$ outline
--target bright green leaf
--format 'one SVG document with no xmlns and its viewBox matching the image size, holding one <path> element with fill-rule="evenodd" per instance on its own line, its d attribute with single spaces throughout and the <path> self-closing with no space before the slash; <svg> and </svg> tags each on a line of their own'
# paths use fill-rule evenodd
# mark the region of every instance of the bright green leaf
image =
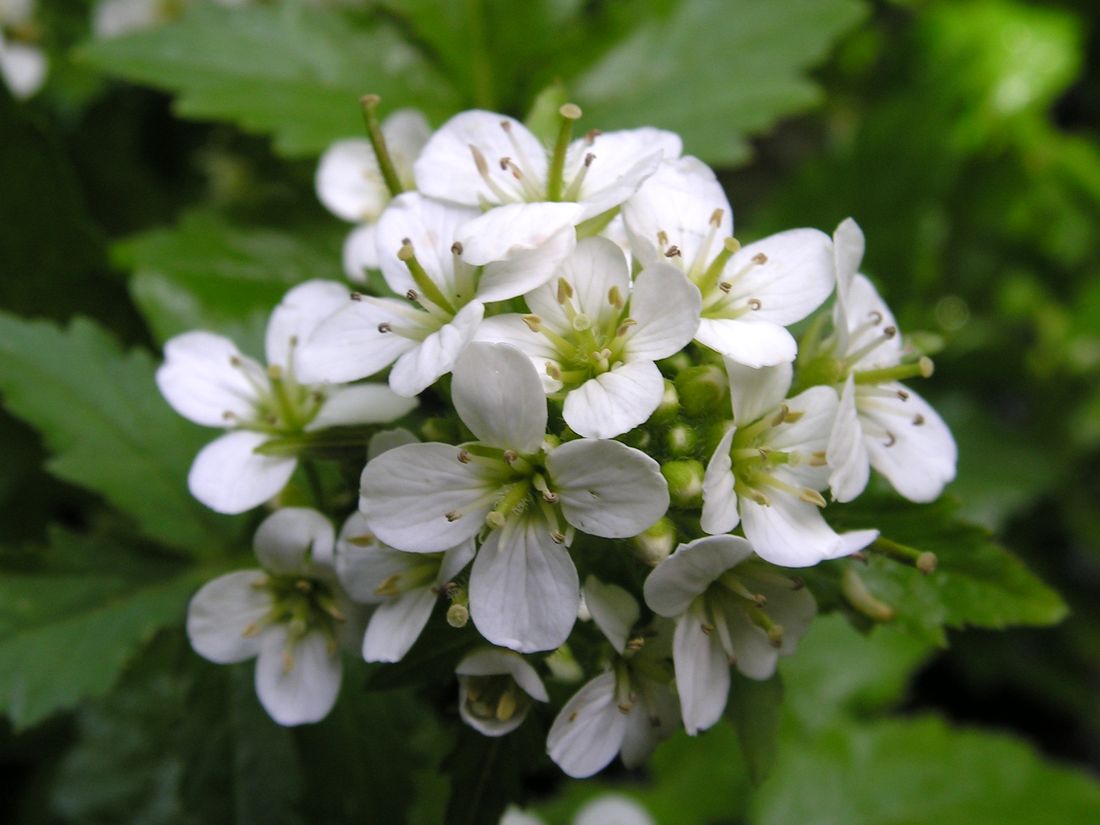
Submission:
<svg viewBox="0 0 1100 825">
<path fill-rule="evenodd" d="M 735 671 L 732 675 L 729 703 L 725 713 L 733 724 L 753 783 L 757 785 L 761 783 L 773 766 L 776 756 L 781 703 L 783 699 L 783 685 L 777 674 L 764 681 L 750 679 Z"/>
<path fill-rule="evenodd" d="M 1051 825 L 1092 822 L 1100 808 L 1100 785 L 1082 774 L 1042 761 L 1030 748 L 1011 736 L 973 731 L 953 730 L 937 718 L 923 718 L 832 730 L 804 742 L 786 742 L 774 771 L 753 801 L 751 821 L 756 825 L 886 825 L 941 825 L 959 823 L 970 825 Z"/>
<path fill-rule="evenodd" d="M 585 111 L 585 125 L 603 129 L 632 128 L 645 123 L 677 131 L 684 137 L 685 151 L 712 163 L 726 165 L 747 159 L 747 136 L 766 129 L 778 119 L 814 104 L 820 98 L 816 86 L 805 77 L 805 71 L 823 58 L 837 39 L 861 18 L 864 6 L 855 0 L 799 0 L 780 4 L 763 0 L 738 0 L 717 5 L 707 0 L 683 0 L 664 18 L 652 16 L 571 83 L 572 95 Z"/>
<path fill-rule="evenodd" d="M 998 629 L 1013 625 L 1047 625 L 1059 622 L 1068 611 L 1060 596 L 1035 577 L 1020 560 L 992 540 L 986 529 L 956 520 L 957 505 L 946 499 L 927 505 L 916 505 L 896 499 L 878 498 L 843 507 L 829 507 L 830 519 L 841 528 L 876 526 L 885 538 L 923 552 L 934 552 L 939 560 L 936 570 L 927 577 L 914 568 L 872 552 L 866 566 L 851 562 L 874 597 L 895 608 L 897 624 L 930 643 L 946 645 L 945 627 L 960 629 L 967 626 Z"/>
<path fill-rule="evenodd" d="M 135 521 L 143 533 L 168 545 L 198 554 L 216 553 L 236 521 L 212 514 L 191 497 L 185 483 L 193 457 L 212 434 L 181 419 L 161 398 L 154 382 L 154 363 L 147 353 L 136 350 L 126 354 L 108 334 L 86 319 L 77 319 L 65 330 L 44 322 L 31 322 L 0 313 L 0 389 L 9 412 L 40 429 L 53 456 L 46 468 L 57 477 L 97 492 Z"/>
<path fill-rule="evenodd" d="M 336 139 L 363 134 L 358 99 L 365 93 L 381 94 L 387 107 L 415 106 L 437 117 L 458 106 L 451 85 L 411 47 L 402 41 L 393 28 L 383 27 L 368 31 L 355 27 L 346 16 L 317 8 L 289 4 L 279 7 L 224 8 L 213 4 L 196 4 L 179 22 L 133 35 L 89 43 L 80 54 L 102 71 L 177 94 L 176 109 L 184 117 L 232 121 L 247 131 L 273 135 L 276 148 L 286 156 L 317 155 Z"/>
</svg>

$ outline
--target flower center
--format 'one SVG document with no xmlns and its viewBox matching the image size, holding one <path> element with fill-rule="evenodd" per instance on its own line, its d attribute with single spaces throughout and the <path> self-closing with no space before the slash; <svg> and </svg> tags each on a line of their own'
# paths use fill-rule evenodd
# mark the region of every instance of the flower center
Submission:
<svg viewBox="0 0 1100 825">
<path fill-rule="evenodd" d="M 481 720 L 507 722 L 518 714 L 524 714 L 531 705 L 531 699 L 516 683 L 512 676 L 505 674 L 496 674 L 483 676 L 466 676 L 466 689 L 465 706 L 472 716 Z"/>
<path fill-rule="evenodd" d="M 784 465 L 795 466 L 804 463 L 822 467 L 825 463 L 825 451 L 816 451 L 807 455 L 796 450 L 775 449 L 771 445 L 776 438 L 776 430 L 800 420 L 804 414 L 783 405 L 747 426 L 736 430 L 731 447 L 730 454 L 737 495 L 751 500 L 762 506 L 770 506 L 770 496 L 777 492 L 786 494 L 823 508 L 826 502 L 818 491 L 789 483 L 775 473 Z"/>
<path fill-rule="evenodd" d="M 300 433 L 317 414 L 326 398 L 323 391 L 315 387 L 299 383 L 294 374 L 294 352 L 298 345 L 297 337 L 290 337 L 286 367 L 274 364 L 268 366 L 266 371 L 251 359 L 234 356 L 230 358 L 230 364 L 241 373 L 254 390 L 256 398 L 253 420 L 241 421 L 231 412 L 225 412 L 223 417 L 229 424 L 274 435 L 288 435 Z"/>
<path fill-rule="evenodd" d="M 252 584 L 256 589 L 268 591 L 271 598 L 272 608 L 264 618 L 245 629 L 245 635 L 255 635 L 268 625 L 281 624 L 287 626 L 288 638 L 291 646 L 313 631 L 321 631 L 329 640 L 331 648 L 335 649 L 338 626 L 346 621 L 346 617 L 338 606 L 332 586 L 323 580 L 313 577 L 298 575 L 268 574 Z M 292 660 L 287 670 L 293 666 Z"/>
</svg>

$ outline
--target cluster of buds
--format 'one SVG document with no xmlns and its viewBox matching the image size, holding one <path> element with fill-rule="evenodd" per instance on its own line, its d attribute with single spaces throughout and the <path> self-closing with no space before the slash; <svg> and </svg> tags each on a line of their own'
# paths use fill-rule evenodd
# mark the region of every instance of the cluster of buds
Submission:
<svg viewBox="0 0 1100 825">
<path fill-rule="evenodd" d="M 318 194 L 339 216 L 357 221 L 343 256 L 350 277 L 367 285 L 369 270 L 379 270 L 385 287 L 349 293 L 334 282 L 310 282 L 293 289 L 271 317 L 266 370 L 219 336 L 195 331 L 169 342 L 158 380 L 170 404 L 196 422 L 229 430 L 199 454 L 190 478 L 194 495 L 221 512 L 240 512 L 274 499 L 319 446 L 368 445 L 356 512 L 347 515 L 317 487 L 319 509 L 345 521 L 339 536 L 315 510 L 279 509 L 261 526 L 256 549 L 269 572 L 233 573 L 208 585 L 192 602 L 190 632 L 196 651 L 218 662 L 259 654 L 256 683 L 265 706 L 280 723 L 311 722 L 330 707 L 339 685 L 338 641 L 349 639 L 369 662 L 403 659 L 439 606 L 454 629 L 471 624 L 482 642 L 457 665 L 460 717 L 485 735 L 504 735 L 549 697 L 543 678 L 581 684 L 549 729 L 547 752 L 571 776 L 591 776 L 619 755 L 628 766 L 642 762 L 658 741 L 681 725 L 692 735 L 717 722 L 727 701 L 732 666 L 751 679 L 769 679 L 780 657 L 791 653 L 816 612 L 815 598 L 791 570 L 858 553 L 878 539 L 874 528 L 838 534 L 821 514 L 828 500 L 851 501 L 865 489 L 872 467 L 911 501 L 932 501 L 955 474 L 956 448 L 943 419 L 902 380 L 931 375 L 931 361 L 908 349 L 889 310 L 860 268 L 864 240 L 854 220 L 843 221 L 832 237 L 813 228 L 792 229 L 743 246 L 733 236 L 732 210 L 711 169 L 682 152 L 678 135 L 652 128 L 572 136 L 580 108 L 562 105 L 557 133 L 544 142 L 513 118 L 483 111 L 461 112 L 431 135 L 419 114 L 399 111 L 382 123 L 373 97 L 364 99 L 369 141 L 340 141 L 321 159 Z M 787 328 L 814 314 L 835 291 L 835 301 L 798 341 Z M 296 562 L 266 550 L 277 521 Z"/>
</svg>

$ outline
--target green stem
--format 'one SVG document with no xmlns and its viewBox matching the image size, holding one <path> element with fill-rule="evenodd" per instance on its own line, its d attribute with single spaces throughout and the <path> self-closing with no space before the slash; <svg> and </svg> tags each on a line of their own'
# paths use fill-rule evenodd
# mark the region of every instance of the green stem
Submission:
<svg viewBox="0 0 1100 825">
<path fill-rule="evenodd" d="M 484 9 L 481 0 L 466 0 L 466 12 L 470 50 L 471 75 L 475 105 L 480 108 L 492 111 L 496 109 L 495 91 L 493 85 L 493 70 L 490 62 L 484 16 Z"/>
<path fill-rule="evenodd" d="M 382 99 L 377 95 L 365 95 L 360 100 L 368 136 L 384 179 L 391 196 L 395 197 L 401 194 L 404 190 L 386 145 L 377 113 L 377 108 Z"/>
</svg>

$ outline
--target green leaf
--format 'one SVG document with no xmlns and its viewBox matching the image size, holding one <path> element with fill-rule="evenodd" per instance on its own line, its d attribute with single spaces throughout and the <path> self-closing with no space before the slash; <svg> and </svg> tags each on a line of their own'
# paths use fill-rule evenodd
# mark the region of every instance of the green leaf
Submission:
<svg viewBox="0 0 1100 825">
<path fill-rule="evenodd" d="M 1013 625 L 1047 625 L 1059 622 L 1068 611 L 1060 596 L 1041 582 L 1017 558 L 993 541 L 985 529 L 956 520 L 957 504 L 942 498 L 933 504 L 915 505 L 898 499 L 876 498 L 845 506 L 830 506 L 830 519 L 838 528 L 878 527 L 883 537 L 918 550 L 935 553 L 939 561 L 936 570 L 927 577 L 914 568 L 871 552 L 867 565 L 855 568 L 872 594 L 896 610 L 898 625 L 932 644 L 946 645 L 945 627 L 960 629 L 967 626 L 998 629 Z"/>
<path fill-rule="evenodd" d="M 751 821 L 756 825 L 885 825 L 942 825 L 949 822 L 970 825 L 1030 825 L 1092 822 L 1100 808 L 1100 785 L 1083 774 L 1042 761 L 1029 747 L 1010 736 L 949 728 L 942 720 L 923 718 L 832 730 L 783 748 L 775 770 L 753 801 Z"/>
<path fill-rule="evenodd" d="M 188 600 L 204 579 L 196 569 L 168 563 L 155 563 L 102 542 L 54 532 L 53 547 L 43 551 L 47 559 L 62 555 L 75 561 L 22 573 L 5 570 L 0 582 L 0 708 L 18 728 L 30 726 L 57 711 L 67 709 L 86 697 L 101 695 L 112 687 L 125 665 L 159 628 L 181 621 Z"/>
<path fill-rule="evenodd" d="M 530 719 L 516 730 L 502 737 L 487 737 L 464 725 L 459 733 L 454 751 L 447 758 L 443 768 L 451 775 L 451 792 L 444 821 L 450 825 L 497 825 L 507 805 L 519 802 L 523 795 L 525 771 L 530 770 L 545 751 L 545 732 Z"/>
<path fill-rule="evenodd" d="M 342 278 L 340 267 L 340 233 L 307 226 L 293 232 L 284 229 L 234 226 L 213 212 L 193 212 L 185 216 L 176 227 L 151 230 L 118 243 L 113 249 L 115 265 L 132 271 L 131 294 L 159 342 L 191 329 L 207 329 L 230 337 L 247 352 L 262 353 L 263 336 L 269 314 L 290 287 L 313 278 Z"/>
<path fill-rule="evenodd" d="M 368 31 L 356 27 L 342 14 L 297 4 L 226 9 L 213 4 L 195 4 L 180 22 L 128 36 L 89 43 L 79 52 L 84 59 L 109 74 L 177 94 L 176 111 L 183 117 L 232 121 L 249 132 L 273 135 L 276 149 L 287 156 L 317 155 L 336 139 L 363 134 L 358 102 L 363 93 L 380 93 L 389 108 L 415 106 L 437 117 L 456 108 L 455 93 L 447 81 L 391 28 L 381 27 Z"/>
<path fill-rule="evenodd" d="M 191 497 L 186 486 L 187 470 L 200 447 L 210 439 L 210 434 L 182 419 L 162 400 L 154 382 L 154 365 L 148 353 L 135 350 L 125 355 L 111 337 L 90 321 L 78 318 L 64 331 L 48 323 L 27 321 L 0 312 L 0 389 L 9 412 L 40 429 L 52 454 L 46 469 L 60 478 L 95 491 L 135 521 L 144 534 L 169 546 L 209 556 L 225 545 L 231 529 L 240 522 L 212 514 Z"/>
<path fill-rule="evenodd" d="M 835 614 L 817 617 L 801 641 L 794 655 L 781 659 L 779 668 L 785 684 L 784 708 L 804 729 L 815 731 L 834 723 L 842 717 L 862 718 L 902 700 L 912 673 L 928 659 L 933 649 L 931 645 L 889 624 L 876 627 L 869 635 L 858 632 L 844 616 Z"/>
<path fill-rule="evenodd" d="M 806 70 L 821 60 L 838 37 L 852 27 L 862 16 L 864 6 L 855 0 L 799 0 L 780 4 L 763 0 L 738 0 L 717 6 L 708 0 L 683 0 L 664 17 L 653 15 L 571 82 L 572 95 L 585 111 L 587 125 L 604 129 L 633 128 L 645 123 L 679 132 L 684 137 L 685 151 L 714 164 L 726 165 L 745 160 L 749 152 L 746 137 L 770 127 L 778 118 L 806 108 L 819 100 L 818 88 L 804 76 Z"/>
<path fill-rule="evenodd" d="M 783 699 L 783 683 L 777 674 L 764 681 L 750 679 L 735 671 L 731 675 L 731 688 L 726 714 L 733 724 L 754 785 L 759 785 L 770 771 L 776 759 L 781 704 Z"/>
</svg>

